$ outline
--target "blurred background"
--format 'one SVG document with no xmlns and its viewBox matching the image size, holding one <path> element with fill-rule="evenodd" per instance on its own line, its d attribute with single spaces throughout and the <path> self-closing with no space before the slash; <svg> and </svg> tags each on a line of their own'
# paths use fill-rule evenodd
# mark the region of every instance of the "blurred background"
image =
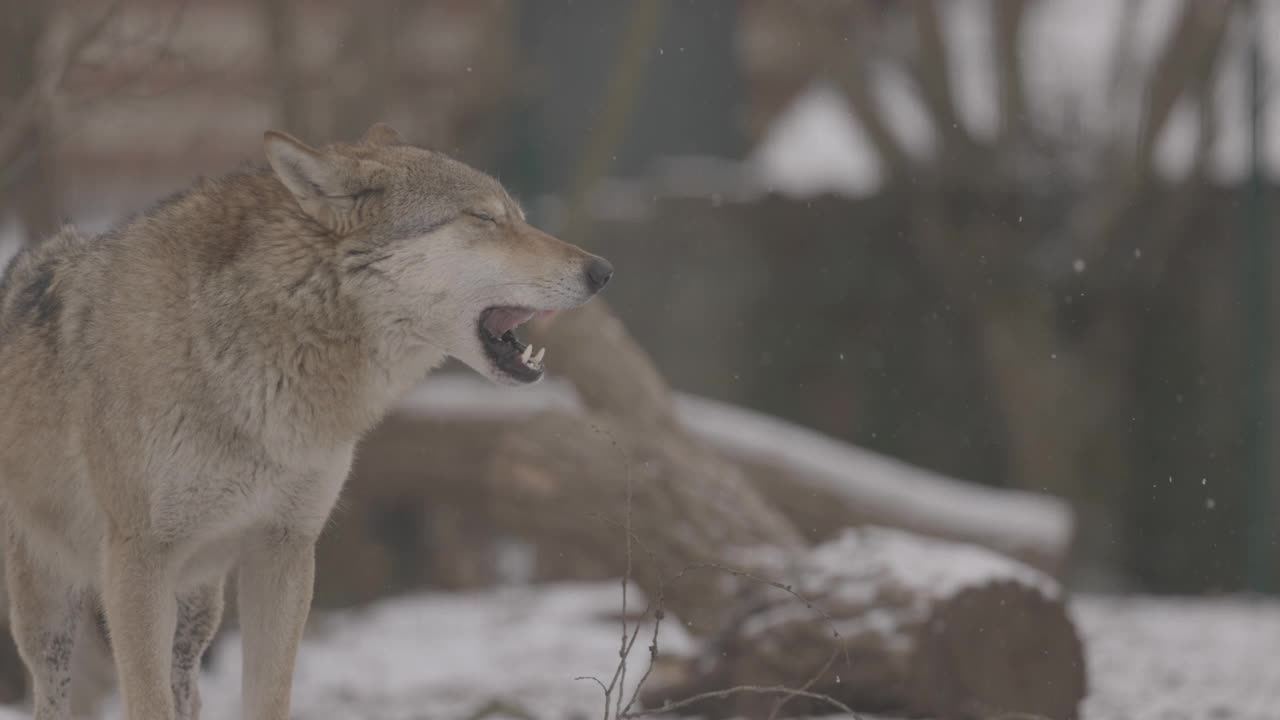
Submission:
<svg viewBox="0 0 1280 720">
<path fill-rule="evenodd" d="M 1280 588 L 1278 332 L 1275 181 L 1280 174 L 1280 3 L 1274 0 L 955 0 L 929 3 L 876 0 L 647 0 L 643 1 L 303 0 L 1 0 L 0 5 L 0 223 L 4 256 L 68 219 L 97 231 L 201 175 L 261 160 L 262 131 L 280 127 L 312 143 L 358 138 L 372 121 L 387 120 L 414 143 L 453 154 L 503 180 L 537 223 L 609 258 L 618 269 L 608 302 L 674 388 L 784 419 L 965 483 L 1058 496 L 1075 511 L 1074 536 L 1064 576 L 1076 590 L 1161 593 L 1276 593 Z M 477 527 L 448 510 L 407 505 L 398 501 L 372 510 L 384 542 L 408 553 L 362 597 L 423 585 L 474 586 L 403 547 L 455 558 Z"/>
</svg>

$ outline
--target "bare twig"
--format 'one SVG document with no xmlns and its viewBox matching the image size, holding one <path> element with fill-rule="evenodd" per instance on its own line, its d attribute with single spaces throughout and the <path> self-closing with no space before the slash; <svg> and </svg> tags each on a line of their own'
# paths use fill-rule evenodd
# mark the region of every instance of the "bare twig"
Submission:
<svg viewBox="0 0 1280 720">
<path fill-rule="evenodd" d="M 1024 139 L 1030 126 L 1029 113 L 1019 48 L 1028 0 L 1004 0 L 991 4 L 994 15 L 993 50 L 999 93 L 998 99 L 1001 112 L 1001 131 L 1006 138 Z"/>
<path fill-rule="evenodd" d="M 1235 4 L 1234 0 L 1214 0 L 1210 2 L 1190 2 L 1186 4 L 1151 73 L 1146 99 L 1139 122 L 1134 165 L 1135 172 L 1144 178 L 1150 173 L 1150 163 L 1156 143 L 1167 123 L 1177 102 L 1189 88 L 1194 86 L 1201 74 L 1212 68 L 1221 46 L 1226 27 Z"/>
<path fill-rule="evenodd" d="M 260 0 L 260 6 L 268 39 L 271 79 L 277 101 L 280 124 L 303 137 L 307 137 L 311 134 L 304 110 L 304 96 L 299 78 L 297 50 L 297 26 L 295 20 L 295 8 L 292 0 Z"/>
<path fill-rule="evenodd" d="M 592 188 L 605 173 L 614 150 L 621 142 L 629 125 L 631 110 L 639 94 L 649 65 L 648 56 L 656 42 L 667 7 L 666 0 L 651 0 L 629 5 L 629 14 L 621 47 L 601 104 L 598 118 L 583 150 L 583 155 L 570 198 L 565 236 L 575 240 L 584 231 L 588 221 Z"/>
<path fill-rule="evenodd" d="M 624 572 L 621 582 L 622 604 L 619 661 L 608 684 L 594 676 L 584 676 L 574 679 L 595 681 L 604 695 L 604 720 L 623 720 L 654 713 L 632 711 L 645 684 L 653 672 L 660 655 L 658 638 L 664 616 L 667 589 L 691 573 L 703 570 L 713 570 L 783 591 L 819 614 L 830 627 L 833 639 L 838 640 L 840 635 L 833 618 L 787 584 L 761 577 L 752 572 L 716 563 L 689 564 L 668 579 L 660 580 L 658 595 L 647 603 L 641 618 L 653 616 L 654 621 L 649 646 L 649 663 L 624 704 L 623 700 L 626 684 L 626 667 L 644 622 L 638 621 L 632 626 L 628 626 L 628 588 L 634 573 L 633 545 L 638 545 L 655 566 L 659 567 L 658 557 L 637 536 L 632 525 L 634 488 L 631 459 L 610 429 L 592 423 L 592 430 L 606 437 L 622 461 L 625 490 L 625 516 L 620 524 L 625 536 L 626 556 Z M 773 709 L 775 717 L 787 699 L 798 697 L 819 699 L 846 710 L 837 700 L 809 691 L 830 669 L 844 648 L 846 663 L 850 662 L 845 648 L 838 646 L 818 672 L 799 689 L 790 689 L 780 686 L 769 688 L 746 686 L 720 692 L 766 692 L 783 696 Z M 602 521 L 618 524 L 618 522 L 597 514 Z M 711 699 L 715 695 L 702 695 L 695 699 Z"/>
<path fill-rule="evenodd" d="M 615 716 L 616 720 L 652 714 L 652 712 L 631 712 L 645 681 L 649 678 L 659 657 L 658 636 L 660 625 L 665 616 L 664 602 L 667 588 L 694 572 L 702 570 L 713 570 L 780 590 L 802 603 L 822 618 L 829 626 L 833 640 L 839 640 L 841 636 L 830 613 L 814 606 L 813 602 L 796 591 L 790 585 L 765 578 L 751 572 L 716 563 L 695 563 L 686 566 L 673 576 L 661 582 L 658 597 L 646 609 L 644 617 L 652 612 L 655 622 L 649 649 L 650 661 L 640 681 L 635 687 L 629 700 Z M 785 695 L 783 689 L 791 693 L 790 697 L 804 697 L 822 699 L 838 704 L 834 699 L 809 691 L 830 669 L 843 651 L 846 664 L 851 666 L 847 648 L 841 643 L 820 669 L 800 689 L 791 689 L 776 685 L 775 691 Z M 700 699 L 713 699 L 715 695 L 696 696 Z M 635 640 L 634 632 L 627 653 L 629 654 Z M 738 688 L 729 688 L 726 692 L 731 694 Z M 683 704 L 668 708 L 683 707 Z M 781 704 L 773 712 L 780 710 Z"/>
<path fill-rule="evenodd" d="M 1089 206 L 1095 209 L 1083 217 L 1083 227 L 1074 232 L 1077 246 L 1073 253 L 1091 265 L 1105 254 L 1124 220 L 1127 209 L 1135 205 L 1139 194 L 1149 187 L 1156 173 L 1153 158 L 1156 143 L 1168 124 L 1177 101 L 1189 94 L 1195 94 L 1207 103 L 1208 90 L 1222 47 L 1227 27 L 1237 3 L 1233 0 L 1215 0 L 1211 2 L 1186 4 L 1151 72 L 1140 113 L 1132 155 L 1119 152 L 1111 153 L 1110 176 L 1100 189 L 1098 200 Z M 1149 247 L 1147 251 L 1167 254 L 1177 232 L 1165 237 L 1155 237 L 1152 241 L 1160 241 L 1160 247 Z"/>
<path fill-rule="evenodd" d="M 614 449 L 619 455 L 623 466 L 625 495 L 624 535 L 625 539 L 625 570 L 621 580 L 621 638 L 619 652 L 619 662 L 612 679 L 606 690 L 606 706 L 610 695 L 616 686 L 618 690 L 615 717 L 621 716 L 622 710 L 622 699 L 626 678 L 626 662 L 640 630 L 639 621 L 628 639 L 628 587 L 632 579 L 633 568 L 632 545 L 633 539 L 632 522 L 633 499 L 632 464 L 627 454 L 611 431 L 596 424 L 591 424 L 593 431 L 606 436 Z"/>
<path fill-rule="evenodd" d="M 840 654 L 840 648 L 836 647 L 832 652 L 823 666 L 803 685 L 797 689 L 797 693 L 807 692 L 831 669 Z M 775 720 L 785 705 L 790 701 L 802 695 L 796 694 L 786 694 L 779 698 L 771 709 L 768 720 Z"/>
<path fill-rule="evenodd" d="M 595 682 L 601 689 L 604 696 L 604 709 L 603 720 L 609 720 L 611 691 L 598 677 L 592 676 L 579 676 L 574 678 L 575 681 L 580 681 L 589 680 Z"/>
<path fill-rule="evenodd" d="M 934 124 L 943 143 L 941 156 L 966 157 L 974 144 L 958 114 L 949 77 L 949 63 L 942 32 L 938 7 L 933 0 L 913 0 L 911 7 L 920 48 L 920 57 L 910 65 L 909 69 L 919 85 L 923 101 L 932 112 Z"/>
<path fill-rule="evenodd" d="M 889 178 L 902 179 L 910 176 L 916 165 L 900 140 L 892 132 L 882 110 L 871 92 L 870 67 L 872 60 L 858 49 L 851 51 L 843 46 L 837 46 L 833 51 L 833 56 L 825 71 L 837 85 L 879 157 L 884 174 Z"/>
<path fill-rule="evenodd" d="M 856 718 L 860 717 L 849 706 L 827 695 L 780 686 L 742 685 L 722 690 L 705 692 L 650 710 L 644 710 L 629 714 L 625 718 L 635 718 L 660 714 L 683 708 L 706 700 L 727 698 L 737 694 L 775 694 L 812 699 L 825 703 Z"/>
</svg>

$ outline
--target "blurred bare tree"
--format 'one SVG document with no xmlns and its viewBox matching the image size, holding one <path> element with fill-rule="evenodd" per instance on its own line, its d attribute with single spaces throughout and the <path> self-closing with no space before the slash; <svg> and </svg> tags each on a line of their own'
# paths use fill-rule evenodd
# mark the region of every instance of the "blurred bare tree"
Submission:
<svg viewBox="0 0 1280 720">
<path fill-rule="evenodd" d="M 152 76 L 162 74 L 158 61 L 172 58 L 170 42 L 186 10 L 186 0 L 163 8 L 148 22 L 130 22 L 127 4 L 121 0 L 99 3 L 70 0 L 31 3 L 20 0 L 7 0 L 0 8 L 7 20 L 0 28 L 0 37 L 11 50 L 13 61 L 0 69 L 0 210 L 16 214 L 28 242 L 52 232 L 65 216 L 63 172 L 59 163 L 61 142 L 76 130 L 69 117 L 98 103 L 130 95 L 158 93 L 165 85 Z"/>
<path fill-rule="evenodd" d="M 86 24 L 56 57 L 49 47 L 53 13 L 56 3 L 34 3 L 21 0 L 4 0 L 0 9 L 6 19 L 0 26 L 0 40 L 9 51 L 11 60 L 0 67 L 0 209 L 11 211 L 17 216 L 27 237 L 37 238 L 55 229 L 60 209 L 59 195 L 52 149 L 52 105 L 68 69 L 77 62 L 85 46 L 99 32 L 113 10 L 110 6 L 100 20 Z"/>
<path fill-rule="evenodd" d="M 1136 4 L 1127 4 L 1110 64 L 1113 83 L 1102 140 L 1090 145 L 1037 112 L 1028 98 L 1023 35 L 1032 1 L 996 0 L 985 5 L 998 119 L 993 133 L 975 131 L 958 107 L 954 53 L 948 53 L 942 2 L 815 1 L 786 8 L 813 16 L 799 65 L 827 78 L 840 90 L 878 157 L 887 192 L 910 189 L 915 195 L 906 241 L 952 307 L 961 309 L 975 336 L 1004 429 L 1010 480 L 1017 486 L 1072 497 L 1086 505 L 1085 541 L 1111 545 L 1122 530 L 1118 515 L 1133 484 L 1134 437 L 1131 426 L 1136 411 L 1138 324 L 1169 261 L 1189 235 L 1178 231 L 1188 220 L 1194 194 L 1203 193 L 1217 132 L 1213 81 L 1230 22 L 1246 20 L 1242 3 L 1223 0 L 1182 3 L 1166 42 L 1151 63 L 1139 63 L 1130 49 L 1136 44 Z M 1171 185 L 1157 174 L 1155 146 L 1179 106 L 1192 107 L 1200 119 L 1191 171 Z M 925 153 L 905 142 L 876 87 L 886 73 L 902 79 L 929 124 L 932 149 Z M 760 2 L 754 12 L 764 16 L 785 10 Z"/>
</svg>

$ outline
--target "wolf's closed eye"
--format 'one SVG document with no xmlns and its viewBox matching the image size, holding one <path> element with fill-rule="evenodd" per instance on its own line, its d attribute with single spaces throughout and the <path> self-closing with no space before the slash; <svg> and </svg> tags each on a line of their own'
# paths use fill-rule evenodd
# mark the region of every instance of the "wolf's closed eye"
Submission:
<svg viewBox="0 0 1280 720">
<path fill-rule="evenodd" d="M 489 213 L 481 210 L 468 210 L 466 214 L 486 222 L 493 223 L 497 222 L 495 217 Z"/>
</svg>

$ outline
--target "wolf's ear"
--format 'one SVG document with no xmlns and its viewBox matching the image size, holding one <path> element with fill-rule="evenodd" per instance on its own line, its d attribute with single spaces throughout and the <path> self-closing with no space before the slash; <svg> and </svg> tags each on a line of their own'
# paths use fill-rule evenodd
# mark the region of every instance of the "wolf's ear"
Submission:
<svg viewBox="0 0 1280 720">
<path fill-rule="evenodd" d="M 297 200 L 303 210 L 324 225 L 334 228 L 345 225 L 344 216 L 355 207 L 355 197 L 370 186 L 369 167 L 372 163 L 359 161 L 336 153 L 318 150 L 285 133 L 269 130 L 264 137 L 265 154 L 276 175 Z"/>
<path fill-rule="evenodd" d="M 390 125 L 382 121 L 371 126 L 366 132 L 360 142 L 364 144 L 383 146 L 404 144 L 404 140 L 398 131 Z"/>
<path fill-rule="evenodd" d="M 265 153 L 272 168 L 281 181 L 300 201 L 309 198 L 339 198 L 353 194 L 349 188 L 352 162 L 342 162 L 347 159 L 324 153 L 283 132 L 267 131 L 264 137 Z"/>
</svg>

